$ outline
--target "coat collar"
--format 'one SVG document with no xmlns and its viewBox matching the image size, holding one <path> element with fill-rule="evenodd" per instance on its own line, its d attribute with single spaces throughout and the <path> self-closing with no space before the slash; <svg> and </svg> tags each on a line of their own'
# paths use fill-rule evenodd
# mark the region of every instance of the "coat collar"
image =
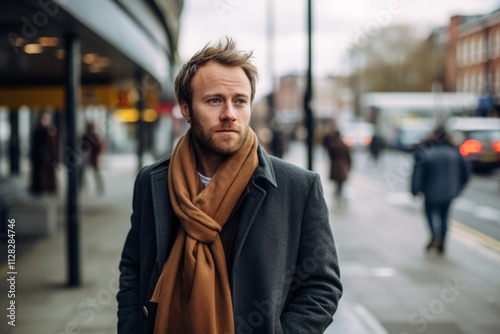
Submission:
<svg viewBox="0 0 500 334">
<path fill-rule="evenodd" d="M 254 174 L 253 179 L 256 181 L 262 179 L 268 181 L 272 186 L 276 188 L 277 186 L 274 170 L 272 164 L 271 158 L 261 145 L 259 144 L 258 150 L 259 160 L 259 164 Z"/>
<path fill-rule="evenodd" d="M 167 258 L 168 252 L 172 245 L 168 245 L 174 240 L 173 235 L 178 232 L 174 229 L 175 223 L 171 221 L 175 214 L 170 203 L 167 178 L 171 154 L 170 154 L 151 165 L 151 180 L 153 207 L 155 220 L 157 255 L 157 264 L 160 273 Z M 254 188 L 261 180 L 267 182 L 276 189 L 277 185 L 274 170 L 272 164 L 272 159 L 259 143 L 258 151 L 259 159 L 259 164 L 250 182 L 253 188 L 262 195 L 255 198 L 250 195 L 250 200 L 246 202 L 252 207 L 249 212 L 256 212 L 262 201 L 265 196 L 265 192 L 259 187 Z M 238 232 L 240 244 L 241 246 L 246 236 L 246 231 L 251 227 L 254 215 L 251 213 L 249 221 L 243 223 L 242 231 Z M 241 248 L 236 253 L 237 258 L 239 254 Z"/>
<path fill-rule="evenodd" d="M 258 148 L 259 164 L 253 176 L 253 180 L 257 181 L 258 179 L 262 179 L 268 181 L 272 186 L 277 187 L 274 171 L 271 160 L 272 159 L 262 146 L 259 144 Z M 151 165 L 152 174 L 156 174 L 158 172 L 167 172 L 171 157 L 171 154 L 168 155 Z"/>
</svg>

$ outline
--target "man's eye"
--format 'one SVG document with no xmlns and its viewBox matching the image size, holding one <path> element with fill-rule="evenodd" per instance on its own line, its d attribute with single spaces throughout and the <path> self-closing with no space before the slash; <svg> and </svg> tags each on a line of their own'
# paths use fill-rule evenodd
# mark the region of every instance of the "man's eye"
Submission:
<svg viewBox="0 0 500 334">
<path fill-rule="evenodd" d="M 244 99 L 240 99 L 236 100 L 236 103 L 239 104 L 243 105 L 247 103 L 248 102 Z"/>
<path fill-rule="evenodd" d="M 220 99 L 218 98 L 212 98 L 208 100 L 208 103 L 214 104 L 215 103 L 219 103 L 220 101 Z"/>
</svg>

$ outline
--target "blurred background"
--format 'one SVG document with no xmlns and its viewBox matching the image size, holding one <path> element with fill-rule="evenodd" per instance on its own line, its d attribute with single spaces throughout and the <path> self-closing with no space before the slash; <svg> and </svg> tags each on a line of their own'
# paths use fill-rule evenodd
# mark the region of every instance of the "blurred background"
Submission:
<svg viewBox="0 0 500 334">
<path fill-rule="evenodd" d="M 168 154 L 189 125 L 183 121 L 174 94 L 173 82 L 181 65 L 206 44 L 227 35 L 236 38 L 239 48 L 253 51 L 260 77 L 252 112 L 252 126 L 267 152 L 320 174 L 336 240 L 346 292 L 329 333 L 500 333 L 500 2 L 491 0 L 436 1 L 378 0 L 333 1 L 231 0 L 194 1 L 190 0 L 0 0 L 0 287 L 2 316 L 1 333 L 115 333 L 116 323 L 117 266 L 129 224 L 133 183 L 139 168 Z M 409 194 L 414 151 L 437 125 L 444 125 L 462 154 L 474 171 L 465 191 L 452 204 L 449 249 L 444 257 L 423 252 L 428 238 L 421 199 Z M 322 145 L 325 135 L 333 126 L 351 152 L 352 165 L 342 202 L 334 199 L 335 187 L 328 178 L 330 161 Z M 15 230 L 15 259 L 9 256 L 8 240 Z M 16 300 L 15 327 L 8 305 Z M 8 278 L 16 276 L 13 296 Z"/>
</svg>

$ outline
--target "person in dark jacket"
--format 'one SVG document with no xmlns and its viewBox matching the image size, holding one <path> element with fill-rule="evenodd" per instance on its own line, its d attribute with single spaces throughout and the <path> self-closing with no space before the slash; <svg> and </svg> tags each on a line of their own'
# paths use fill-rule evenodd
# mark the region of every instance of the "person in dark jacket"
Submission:
<svg viewBox="0 0 500 334">
<path fill-rule="evenodd" d="M 335 182 L 336 186 L 335 195 L 337 202 L 341 201 L 343 197 L 343 188 L 344 184 L 348 178 L 348 175 L 351 168 L 351 156 L 349 147 L 343 142 L 339 131 L 333 126 L 332 126 L 329 132 L 324 136 L 323 144 L 329 156 L 331 162 L 330 169 L 330 179 Z"/>
<path fill-rule="evenodd" d="M 373 160 L 375 164 L 377 164 L 379 160 L 379 158 L 383 151 L 385 147 L 385 142 L 383 138 L 378 131 L 376 132 L 375 132 L 369 145 L 369 150 L 371 157 Z"/>
<path fill-rule="evenodd" d="M 332 320 L 342 293 L 337 257 L 327 209 L 319 176 L 267 154 L 249 125 L 257 71 L 249 61 L 251 54 L 237 50 L 233 40 L 229 38 L 214 45 L 208 44 L 183 66 L 175 81 L 175 89 L 183 117 L 190 123 L 190 128 L 179 140 L 172 154 L 140 171 L 135 182 L 131 227 L 125 243 L 120 264 L 120 288 L 118 294 L 118 333 L 187 333 L 191 334 L 250 333 L 323 333 Z"/>
<path fill-rule="evenodd" d="M 104 184 L 101 172 L 101 158 L 105 145 L 104 140 L 95 129 L 95 123 L 89 120 L 86 124 L 85 131 L 80 140 L 81 141 L 80 146 L 84 148 L 84 156 L 79 171 L 79 178 L 80 188 L 83 187 L 85 175 L 85 170 L 88 164 L 91 167 L 96 181 L 96 189 L 99 194 L 104 194 Z"/>
<path fill-rule="evenodd" d="M 57 135 L 57 129 L 51 124 L 51 120 L 49 114 L 42 114 L 39 119 L 38 123 L 33 132 L 31 139 L 30 151 L 31 173 L 31 179 L 30 190 L 33 195 L 37 196 L 45 194 L 55 195 L 57 191 L 56 173 L 54 167 L 59 160 L 59 147 Z"/>
<path fill-rule="evenodd" d="M 430 137 L 419 146 L 414 152 L 415 160 L 411 186 L 411 191 L 414 196 L 420 193 L 424 194 L 424 207 L 431 237 L 426 247 L 427 252 L 435 247 L 440 255 L 444 253 L 446 236 L 448 225 L 448 216 L 450 207 L 452 200 L 458 196 L 465 186 L 469 178 L 470 173 L 470 169 L 467 163 L 458 150 L 452 143 L 449 136 L 443 127 L 437 127 L 432 133 Z M 439 224 L 435 223 L 436 214 L 439 218 Z"/>
</svg>

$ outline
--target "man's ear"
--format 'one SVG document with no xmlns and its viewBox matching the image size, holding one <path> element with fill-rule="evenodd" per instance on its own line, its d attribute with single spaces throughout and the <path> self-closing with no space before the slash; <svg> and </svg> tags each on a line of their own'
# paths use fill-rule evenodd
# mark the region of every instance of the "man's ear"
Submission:
<svg viewBox="0 0 500 334">
<path fill-rule="evenodd" d="M 189 109 L 189 105 L 184 101 L 183 100 L 180 104 L 181 112 L 185 120 L 189 123 L 191 122 Z"/>
</svg>

